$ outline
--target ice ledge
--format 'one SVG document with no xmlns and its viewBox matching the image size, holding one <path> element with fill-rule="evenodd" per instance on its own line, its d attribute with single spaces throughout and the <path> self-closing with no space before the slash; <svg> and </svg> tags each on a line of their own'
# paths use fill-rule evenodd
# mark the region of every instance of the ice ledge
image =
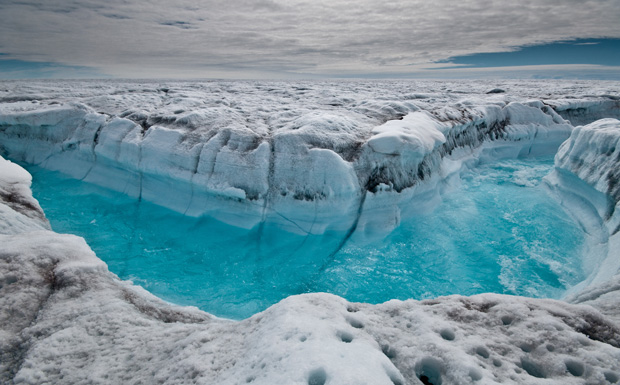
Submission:
<svg viewBox="0 0 620 385">
<path fill-rule="evenodd" d="M 620 202 L 620 144 L 620 120 L 608 118 L 599 120 L 585 126 L 576 127 L 567 141 L 559 149 L 556 158 L 556 167 L 570 171 L 600 192 L 612 198 L 612 206 L 605 215 L 608 220 L 613 214 L 613 207 Z"/>
<path fill-rule="evenodd" d="M 595 100 L 589 99 L 576 99 L 550 100 L 544 101 L 565 119 L 569 120 L 574 126 L 589 124 L 598 120 L 606 118 L 613 118 L 620 119 L 620 100 L 618 96 L 610 95 L 604 95 Z"/>
<path fill-rule="evenodd" d="M 498 103 L 483 101 L 459 103 L 424 110 L 411 105 L 394 119 L 374 125 L 358 113 L 341 116 L 323 111 L 302 111 L 289 114 L 288 123 L 250 124 L 242 117 L 219 108 L 184 112 L 181 116 L 161 116 L 133 113 L 114 117 L 77 102 L 52 105 L 28 104 L 0 105 L 0 151 L 14 159 L 36 164 L 158 204 L 191 216 L 209 215 L 228 223 L 249 228 L 261 222 L 274 222 L 292 231 L 320 233 L 328 230 L 348 231 L 359 222 L 359 214 L 378 199 L 365 199 L 370 193 L 386 203 L 389 199 L 395 203 L 387 211 L 389 217 L 399 216 L 407 200 L 416 194 L 416 187 L 445 173 L 444 162 L 465 162 L 464 153 L 469 152 L 471 158 L 479 158 L 482 149 L 491 158 L 552 153 L 570 134 L 572 126 L 553 110 L 540 101 Z"/>
<path fill-rule="evenodd" d="M 619 296 L 612 282 L 617 282 L 620 276 L 620 209 L 620 121 L 615 119 L 602 119 L 587 125 L 575 127 L 569 138 L 559 149 L 555 159 L 555 171 L 545 178 L 547 183 L 557 195 L 560 201 L 580 224 L 587 236 L 586 241 L 588 252 L 585 257 L 584 266 L 592 270 L 588 279 L 573 290 L 566 299 L 574 302 L 597 301 L 604 297 Z M 610 314 L 620 323 L 620 311 L 614 310 Z M 596 297 L 591 293 L 599 293 Z"/>
<path fill-rule="evenodd" d="M 32 177 L 28 172 L 19 166 L 1 157 L 0 158 L 0 203 L 0 234 L 9 234 L 20 233 L 30 229 L 50 229 L 49 223 L 46 218 L 38 202 L 32 197 L 30 189 Z"/>
</svg>

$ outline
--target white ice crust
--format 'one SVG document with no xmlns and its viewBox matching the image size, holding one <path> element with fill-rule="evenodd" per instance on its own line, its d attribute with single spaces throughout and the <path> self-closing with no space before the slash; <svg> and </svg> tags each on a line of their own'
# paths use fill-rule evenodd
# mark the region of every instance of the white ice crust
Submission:
<svg viewBox="0 0 620 385">
<path fill-rule="evenodd" d="M 516 83 L 498 84 L 424 83 L 422 92 L 413 92 L 411 84 L 333 83 L 182 83 L 163 86 L 158 83 L 8 83 L 0 104 L 0 150 L 11 157 L 61 171 L 193 215 L 209 214 L 248 228 L 264 220 L 292 223 L 291 230 L 310 232 L 354 228 L 369 235 L 397 226 L 400 216 L 423 209 L 441 196 L 441 185 L 465 168 L 493 159 L 554 152 L 565 139 L 556 157 L 556 171 L 546 178 L 549 186 L 580 222 L 596 247 L 590 262 L 591 278 L 567 297 L 569 302 L 488 294 L 469 297 L 453 296 L 423 301 L 391 301 L 378 305 L 358 304 L 324 293 L 293 296 L 246 320 L 237 322 L 215 318 L 195 308 L 173 306 L 114 276 L 79 236 L 54 234 L 29 189 L 31 176 L 16 164 L 0 159 L 0 383 L 135 384 L 421 384 L 423 380 L 435 384 L 603 384 L 620 382 L 620 306 L 618 185 L 620 121 L 607 119 L 573 129 L 571 117 L 599 119 L 607 107 L 612 118 L 618 106 L 607 84 L 589 83 L 591 96 L 574 95 L 584 86 L 567 83 Z M 515 90 L 504 94 L 484 94 L 495 87 Z M 344 220 L 334 220 L 334 209 Z"/>
<path fill-rule="evenodd" d="M 30 174 L 20 166 L 12 162 L 0 157 L 0 193 L 0 199 L 3 203 L 0 207 L 0 234 L 19 234 L 32 228 L 43 229 L 50 229 L 49 224 L 45 218 L 44 214 L 38 203 L 32 196 L 30 189 L 32 179 Z M 36 222 L 31 222 L 33 218 L 39 220 Z"/>
</svg>

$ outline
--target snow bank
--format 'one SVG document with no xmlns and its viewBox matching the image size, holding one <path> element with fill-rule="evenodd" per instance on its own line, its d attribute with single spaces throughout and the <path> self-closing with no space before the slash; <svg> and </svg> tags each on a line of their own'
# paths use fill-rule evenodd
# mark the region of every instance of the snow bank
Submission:
<svg viewBox="0 0 620 385">
<path fill-rule="evenodd" d="M 0 234 L 13 234 L 35 229 L 50 229 L 49 224 L 39 204 L 31 195 L 30 188 L 32 178 L 28 172 L 19 166 L 1 157 L 0 158 L 0 194 L 0 199 L 2 203 L 0 206 Z"/>
</svg>

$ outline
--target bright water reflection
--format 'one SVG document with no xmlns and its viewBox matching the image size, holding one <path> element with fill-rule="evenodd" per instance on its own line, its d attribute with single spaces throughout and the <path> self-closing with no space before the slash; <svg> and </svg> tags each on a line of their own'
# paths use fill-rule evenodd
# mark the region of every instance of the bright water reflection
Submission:
<svg viewBox="0 0 620 385">
<path fill-rule="evenodd" d="M 292 294 L 323 291 L 338 294 L 350 300 L 377 303 L 391 299 L 426 298 L 456 293 L 465 295 L 492 292 L 541 297 L 558 297 L 569 287 L 583 279 L 580 260 L 583 235 L 576 225 L 546 192 L 540 180 L 552 169 L 553 161 L 549 159 L 502 161 L 463 175 L 463 185 L 444 196 L 444 202 L 431 213 L 406 220 L 385 239 L 367 244 L 348 243 L 335 256 L 329 257 L 340 243 L 344 234 L 305 236 L 286 233 L 269 226 L 247 230 L 237 228 L 206 218 L 187 218 L 166 209 L 35 167 L 28 167 L 34 178 L 33 191 L 46 213 L 55 231 L 73 233 L 84 237 L 93 249 L 120 278 L 132 280 L 158 296 L 174 303 L 197 306 L 216 315 L 233 318 L 247 317 Z"/>
</svg>

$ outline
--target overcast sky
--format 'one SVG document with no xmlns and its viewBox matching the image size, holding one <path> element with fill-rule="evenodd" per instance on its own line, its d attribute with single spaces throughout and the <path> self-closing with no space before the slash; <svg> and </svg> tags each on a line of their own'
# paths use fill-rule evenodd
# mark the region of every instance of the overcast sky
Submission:
<svg viewBox="0 0 620 385">
<path fill-rule="evenodd" d="M 488 73 L 530 76 L 547 76 L 571 74 L 620 78 L 620 0 L 522 0 L 516 1 L 470 0 L 351 1 L 291 0 L 153 0 L 149 1 L 109 0 L 0 0 L 0 78 L 41 77 L 122 77 L 213 78 L 362 77 L 427 77 L 484 76 Z M 551 55 L 551 61 L 516 61 L 512 67 L 510 57 L 504 59 L 503 65 L 474 63 L 478 53 L 516 51 L 523 47 L 583 38 L 569 45 L 577 49 L 590 45 L 601 51 L 617 50 L 603 63 L 586 54 L 558 63 L 546 48 L 529 56 Z"/>
</svg>

